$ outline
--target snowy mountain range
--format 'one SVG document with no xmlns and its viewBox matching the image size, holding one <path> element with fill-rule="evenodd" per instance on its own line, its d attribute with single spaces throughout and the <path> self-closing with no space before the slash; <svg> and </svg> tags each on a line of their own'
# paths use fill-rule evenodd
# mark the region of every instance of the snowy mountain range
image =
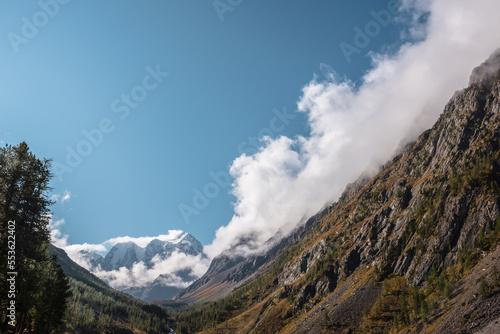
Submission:
<svg viewBox="0 0 500 334">
<path fill-rule="evenodd" d="M 203 247 L 199 241 L 189 233 L 177 231 L 174 235 L 169 233 L 170 238 L 153 238 L 145 246 L 129 241 L 116 243 L 105 256 L 92 251 L 80 251 L 77 256 L 79 263 L 85 263 L 87 268 L 93 273 L 106 281 L 112 286 L 137 298 L 148 301 L 152 299 L 171 299 L 180 289 L 184 288 L 204 274 L 198 271 L 190 265 L 190 258 L 206 259 L 208 265 L 208 259 L 203 252 Z"/>
</svg>

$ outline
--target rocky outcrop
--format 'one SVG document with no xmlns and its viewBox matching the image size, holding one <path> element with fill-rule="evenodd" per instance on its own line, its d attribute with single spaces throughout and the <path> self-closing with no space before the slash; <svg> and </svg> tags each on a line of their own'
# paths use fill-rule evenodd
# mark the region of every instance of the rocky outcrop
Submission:
<svg viewBox="0 0 500 334">
<path fill-rule="evenodd" d="M 324 240 L 321 241 L 300 255 L 299 258 L 294 261 L 284 269 L 278 280 L 279 284 L 287 285 L 291 284 L 297 280 L 305 274 L 315 264 L 318 259 L 326 254 L 326 244 Z"/>
</svg>

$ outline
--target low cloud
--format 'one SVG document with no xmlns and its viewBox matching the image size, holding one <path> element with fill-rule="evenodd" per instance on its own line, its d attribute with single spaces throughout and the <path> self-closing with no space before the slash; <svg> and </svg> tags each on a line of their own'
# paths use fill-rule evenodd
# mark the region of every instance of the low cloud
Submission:
<svg viewBox="0 0 500 334">
<path fill-rule="evenodd" d="M 404 0 L 401 15 L 412 23 L 405 31 L 405 38 L 412 37 L 414 42 L 404 44 L 395 54 L 371 54 L 374 66 L 357 84 L 341 78 L 334 71 L 323 65 L 323 77 L 316 76 L 303 89 L 303 93 L 298 102 L 298 112 L 306 113 L 310 127 L 310 133 L 307 137 L 265 139 L 263 147 L 254 156 L 242 155 L 234 161 L 230 172 L 234 178 L 233 193 L 236 197 L 235 213 L 228 225 L 220 227 L 213 242 L 204 249 L 211 258 L 226 250 L 245 255 L 265 250 L 264 243 L 279 231 L 286 234 L 325 205 L 338 199 L 346 184 L 353 181 L 366 170 L 374 171 L 394 155 L 401 144 L 413 140 L 424 130 L 432 126 L 455 91 L 465 87 L 472 69 L 484 61 L 500 44 L 500 21 L 498 17 L 500 6 L 497 0 Z"/>
<path fill-rule="evenodd" d="M 143 261 L 136 263 L 129 269 L 122 267 L 118 270 L 110 271 L 105 271 L 99 268 L 94 270 L 94 274 L 108 282 L 112 286 L 116 288 L 121 289 L 133 287 L 144 286 L 154 281 L 161 275 L 166 275 L 162 280 L 163 284 L 180 288 L 186 288 L 196 279 L 202 276 L 206 271 L 210 263 L 209 259 L 200 255 L 197 256 L 189 255 L 175 251 L 168 259 L 159 259 L 153 260 L 154 264 L 152 268 L 147 268 Z M 190 271 L 194 279 L 186 281 L 176 273 L 184 270 Z"/>
<path fill-rule="evenodd" d="M 152 240 L 157 239 L 163 241 L 177 242 L 181 238 L 185 232 L 180 230 L 169 230 L 167 235 L 160 235 L 153 237 L 140 237 L 136 238 L 127 236 L 123 237 L 119 237 L 110 239 L 104 242 L 103 244 L 111 247 L 118 243 L 132 242 L 141 247 L 146 247 Z"/>
<path fill-rule="evenodd" d="M 64 219 L 54 221 L 51 219 L 49 223 L 49 228 L 51 232 L 52 242 L 55 246 L 64 249 L 70 258 L 78 264 L 96 275 L 107 282 L 113 287 L 121 289 L 142 286 L 146 285 L 152 282 L 161 275 L 167 275 L 161 280 L 164 284 L 180 288 L 184 288 L 191 284 L 194 279 L 202 276 L 206 271 L 210 264 L 210 259 L 201 255 L 194 256 L 175 251 L 166 259 L 162 259 L 158 256 L 152 259 L 153 265 L 150 269 L 142 262 L 135 263 L 130 269 L 123 267 L 118 270 L 110 271 L 102 270 L 99 265 L 96 269 L 90 261 L 89 256 L 84 252 L 94 252 L 98 254 L 104 255 L 115 245 L 119 243 L 132 242 L 138 246 L 144 248 L 154 239 L 176 243 L 184 236 L 185 232 L 178 230 L 169 230 L 168 234 L 151 237 L 142 237 L 136 238 L 127 236 L 114 238 L 107 240 L 100 244 L 68 244 L 68 235 L 61 233 L 61 228 L 65 223 Z M 193 279 L 189 281 L 185 280 L 176 273 L 187 270 Z"/>
<path fill-rule="evenodd" d="M 71 192 L 69 191 L 65 191 L 62 196 L 61 201 L 63 203 L 64 203 L 70 200 L 71 198 Z"/>
<path fill-rule="evenodd" d="M 51 196 L 51 200 L 55 202 L 60 202 L 64 204 L 66 202 L 70 200 L 72 195 L 70 191 L 66 190 L 62 193 L 64 194 L 55 194 Z"/>
<path fill-rule="evenodd" d="M 61 226 L 65 224 L 65 220 L 63 219 L 56 220 L 52 220 L 52 215 L 49 219 L 49 226 L 48 226 L 51 236 L 52 244 L 59 248 L 67 246 L 68 235 L 64 235 L 61 230 Z"/>
</svg>

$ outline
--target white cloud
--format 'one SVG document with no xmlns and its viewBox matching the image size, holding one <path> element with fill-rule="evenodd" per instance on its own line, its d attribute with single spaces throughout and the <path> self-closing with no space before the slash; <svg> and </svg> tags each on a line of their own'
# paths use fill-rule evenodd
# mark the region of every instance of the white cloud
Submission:
<svg viewBox="0 0 500 334">
<path fill-rule="evenodd" d="M 199 278 L 206 272 L 210 263 L 209 259 L 200 255 L 197 256 L 189 255 L 175 251 L 169 258 L 161 260 L 157 258 L 152 268 L 148 268 L 143 262 L 136 263 L 129 269 L 122 267 L 118 270 L 110 271 L 106 271 L 99 269 L 95 270 L 94 274 L 108 282 L 111 286 L 119 289 L 142 286 L 152 282 L 161 275 L 168 274 L 164 279 L 162 283 L 181 288 L 185 288 L 190 285 L 192 281 L 187 282 L 174 273 L 185 269 L 190 270 L 194 277 Z"/>
<path fill-rule="evenodd" d="M 99 244 L 90 244 L 86 243 L 82 244 L 74 244 L 70 245 L 62 243 L 60 239 L 53 239 L 53 243 L 59 243 L 64 250 L 66 250 L 71 257 L 74 257 L 77 252 L 84 251 L 92 251 L 103 254 L 108 252 L 113 246 L 119 243 L 133 242 L 140 247 L 146 247 L 152 240 L 157 239 L 163 241 L 169 241 L 174 243 L 178 242 L 185 232 L 178 230 L 169 230 L 168 234 L 151 237 L 147 236 L 143 237 L 133 237 L 127 236 L 112 238 L 105 241 Z M 62 237 L 62 232 L 57 235 Z M 65 240 L 67 240 L 68 236 L 64 236 Z"/>
<path fill-rule="evenodd" d="M 51 236 L 52 243 L 57 247 L 63 247 L 67 246 L 67 243 L 68 235 L 64 235 L 61 231 L 60 228 L 64 223 L 65 225 L 65 221 L 64 219 L 60 219 L 55 221 L 52 220 L 52 215 L 49 219 L 49 226 L 48 226 Z"/>
<path fill-rule="evenodd" d="M 101 253 L 105 252 L 108 250 L 104 245 L 98 244 L 90 244 L 86 243 L 82 244 L 76 244 L 70 245 L 68 242 L 69 235 L 63 233 L 61 229 L 64 224 L 66 223 L 64 218 L 53 221 L 52 216 L 49 219 L 49 223 L 48 227 L 51 235 L 51 241 L 53 245 L 57 247 L 65 250 L 72 260 L 79 264 L 85 268 L 90 270 L 90 264 L 81 256 L 80 251 L 91 251 Z"/>
<path fill-rule="evenodd" d="M 57 202 L 61 201 L 63 204 L 71 199 L 72 193 L 71 195 L 71 191 L 66 190 L 62 193 L 64 194 L 55 194 L 51 196 L 51 200 Z"/>
<path fill-rule="evenodd" d="M 160 235 L 153 237 L 140 237 L 136 238 L 127 236 L 114 238 L 107 240 L 103 244 L 111 247 L 118 243 L 130 242 L 134 243 L 140 247 L 146 247 L 152 240 L 157 239 L 163 241 L 178 242 L 185 232 L 178 230 L 169 230 L 167 235 Z"/>
<path fill-rule="evenodd" d="M 252 244 L 238 247 L 237 252 L 246 253 L 262 250 L 262 245 L 278 231 L 289 232 L 302 221 L 339 197 L 346 184 L 353 181 L 368 168 L 374 169 L 392 157 L 402 142 L 415 139 L 417 135 L 433 124 L 454 92 L 466 86 L 472 69 L 484 61 L 500 44 L 500 21 L 498 17 L 500 3 L 496 0 L 405 0 L 403 8 L 407 15 L 413 15 L 414 24 L 409 30 L 411 35 L 423 40 L 403 45 L 394 55 L 372 54 L 374 65 L 357 87 L 350 82 L 339 80 L 333 72 L 328 73 L 324 81 L 315 77 L 303 90 L 303 94 L 298 103 L 298 110 L 307 114 L 311 130 L 308 137 L 267 139 L 259 152 L 252 156 L 242 155 L 234 161 L 231 170 L 234 179 L 233 192 L 237 199 L 234 216 L 227 226 L 220 227 L 212 244 L 205 247 L 207 254 L 212 257 L 235 245 L 242 239 L 253 236 Z M 418 14 L 430 12 L 425 26 L 418 22 Z"/>
<path fill-rule="evenodd" d="M 61 201 L 63 203 L 64 203 L 70 200 L 71 198 L 71 192 L 67 190 L 65 190 L 62 196 Z"/>
<path fill-rule="evenodd" d="M 67 245 L 63 247 L 68 253 L 68 254 L 83 251 L 92 252 L 96 252 L 101 253 L 106 252 L 109 250 L 105 245 L 101 244 L 93 244 L 85 243 L 83 244 L 77 244 Z"/>
</svg>

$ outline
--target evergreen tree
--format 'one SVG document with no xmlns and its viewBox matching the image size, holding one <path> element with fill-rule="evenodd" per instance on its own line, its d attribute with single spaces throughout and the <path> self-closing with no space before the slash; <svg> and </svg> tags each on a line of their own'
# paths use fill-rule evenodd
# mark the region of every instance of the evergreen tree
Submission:
<svg viewBox="0 0 500 334">
<path fill-rule="evenodd" d="M 44 284 L 39 301 L 40 303 L 37 307 L 37 318 L 34 320 L 37 325 L 36 333 L 52 333 L 53 329 L 57 331 L 61 327 L 70 295 L 69 286 L 69 281 L 62 269 L 54 259 L 48 263 L 44 277 Z"/>
<path fill-rule="evenodd" d="M 12 245 L 13 235 L 15 239 L 15 264 L 9 270 L 17 273 L 15 280 L 16 291 L 15 295 L 16 315 L 16 333 L 28 332 L 45 333 L 50 333 L 57 329 L 62 320 L 66 306 L 66 299 L 68 295 L 68 283 L 63 272 L 52 260 L 49 255 L 50 235 L 48 228 L 49 218 L 49 207 L 54 203 L 48 198 L 49 184 L 52 175 L 50 171 L 51 161 L 46 159 L 41 160 L 31 153 L 27 144 L 23 142 L 13 147 L 8 145 L 0 149 L 0 246 L 2 255 L 0 261 L 0 293 L 2 294 L 0 315 L 2 331 L 7 331 L 8 320 L 6 310 L 8 301 L 4 297 L 8 288 L 4 268 L 7 268 L 7 248 Z M 8 224 L 16 227 L 12 230 L 8 230 Z"/>
<path fill-rule="evenodd" d="M 489 287 L 486 281 L 484 276 L 481 276 L 480 281 L 479 290 L 479 294 L 483 297 L 485 298 L 489 296 Z"/>
<path fill-rule="evenodd" d="M 323 310 L 323 314 L 322 323 L 323 328 L 327 328 L 329 326 L 330 320 L 327 310 L 325 310 L 327 309 Z"/>
</svg>

